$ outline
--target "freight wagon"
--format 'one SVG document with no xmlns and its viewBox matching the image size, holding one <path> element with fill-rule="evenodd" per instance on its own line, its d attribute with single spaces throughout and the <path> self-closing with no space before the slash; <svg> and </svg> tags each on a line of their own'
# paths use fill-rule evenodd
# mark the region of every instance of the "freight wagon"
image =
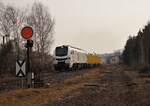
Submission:
<svg viewBox="0 0 150 106">
<path fill-rule="evenodd" d="M 91 54 L 91 53 L 87 55 L 87 60 L 88 68 L 99 66 L 101 63 L 101 58 L 96 54 Z"/>
</svg>

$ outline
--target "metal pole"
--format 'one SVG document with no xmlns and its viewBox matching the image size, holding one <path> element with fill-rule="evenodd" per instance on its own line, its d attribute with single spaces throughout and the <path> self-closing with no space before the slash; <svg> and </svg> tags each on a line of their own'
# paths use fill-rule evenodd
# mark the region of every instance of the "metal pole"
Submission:
<svg viewBox="0 0 150 106">
<path fill-rule="evenodd" d="M 30 60 L 29 50 L 30 50 L 28 46 L 27 49 L 27 72 L 30 72 L 30 61 L 29 58 Z"/>
<path fill-rule="evenodd" d="M 3 36 L 3 46 L 5 42 L 5 36 Z"/>
<path fill-rule="evenodd" d="M 27 75 L 28 73 L 27 77 L 28 83 L 27 81 L 28 85 L 28 88 L 32 87 L 31 86 L 31 79 L 30 66 L 30 58 L 29 51 L 30 53 L 29 41 L 27 39 Z"/>
<path fill-rule="evenodd" d="M 23 78 L 22 76 L 21 81 L 22 88 L 24 88 L 24 83 L 23 85 L 24 80 L 23 82 Z"/>
</svg>

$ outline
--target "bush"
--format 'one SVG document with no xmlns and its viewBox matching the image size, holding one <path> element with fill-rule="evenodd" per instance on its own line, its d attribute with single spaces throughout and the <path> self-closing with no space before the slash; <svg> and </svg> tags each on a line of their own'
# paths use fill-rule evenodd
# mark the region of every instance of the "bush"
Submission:
<svg viewBox="0 0 150 106">
<path fill-rule="evenodd" d="M 14 49 L 13 46 L 12 41 L 9 41 L 8 43 L 1 45 L 2 49 L 1 47 L 0 54 L 0 64 L 1 62 L 0 67 L 0 73 L 9 73 L 14 74 L 15 72 L 15 57 L 16 57 L 14 52 L 13 49 Z"/>
</svg>

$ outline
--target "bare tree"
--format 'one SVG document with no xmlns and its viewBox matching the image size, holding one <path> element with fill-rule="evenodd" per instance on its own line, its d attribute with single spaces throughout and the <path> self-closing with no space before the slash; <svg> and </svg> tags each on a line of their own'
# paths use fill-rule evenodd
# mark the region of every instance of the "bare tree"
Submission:
<svg viewBox="0 0 150 106">
<path fill-rule="evenodd" d="M 19 47 L 20 37 L 21 39 L 20 34 L 20 32 L 23 21 L 24 23 L 25 16 L 22 11 L 20 11 L 14 7 L 12 6 L 6 5 L 8 6 L 2 6 L 4 7 L 0 9 L 0 34 L 3 38 L 4 41 L 5 39 L 7 43 L 10 39 L 11 38 L 12 40 L 13 38 L 16 43 L 16 50 L 19 57 Z"/>
<path fill-rule="evenodd" d="M 38 2 L 38 3 L 35 2 L 32 7 L 31 12 L 28 16 L 27 19 L 27 24 L 33 27 L 34 31 L 34 37 L 33 35 L 34 45 L 34 49 L 40 53 L 41 54 L 40 56 L 43 62 L 44 55 L 49 53 L 50 47 L 51 49 L 51 44 L 53 43 L 53 39 L 54 25 L 55 24 L 54 20 L 43 5 L 42 4 Z"/>
<path fill-rule="evenodd" d="M 1 14 L 0 19 L 0 29 L 1 33 L 0 31 L 2 37 L 9 37 L 10 33 L 10 21 L 7 14 L 6 9 L 4 6 L 2 9 L 1 7 L 1 12 L 0 16 Z M 3 38 L 3 40 L 4 40 L 4 39 Z"/>
</svg>

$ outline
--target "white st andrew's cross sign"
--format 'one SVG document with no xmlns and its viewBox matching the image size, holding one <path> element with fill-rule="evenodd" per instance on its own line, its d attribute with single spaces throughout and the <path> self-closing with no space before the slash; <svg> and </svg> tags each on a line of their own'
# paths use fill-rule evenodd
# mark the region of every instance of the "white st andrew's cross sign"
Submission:
<svg viewBox="0 0 150 106">
<path fill-rule="evenodd" d="M 26 70 L 25 72 L 26 67 L 25 69 L 26 65 L 25 60 L 17 60 L 16 63 L 16 76 L 19 77 L 24 77 L 26 74 Z"/>
</svg>

